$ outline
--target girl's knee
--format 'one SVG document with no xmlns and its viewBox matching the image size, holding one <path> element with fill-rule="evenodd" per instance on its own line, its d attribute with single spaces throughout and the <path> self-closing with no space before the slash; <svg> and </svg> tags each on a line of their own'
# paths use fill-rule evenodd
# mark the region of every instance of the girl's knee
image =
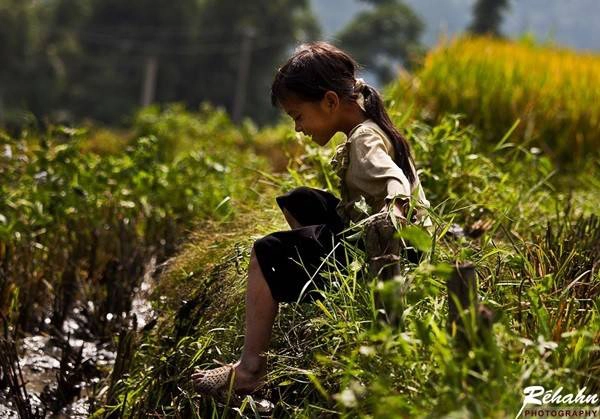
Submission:
<svg viewBox="0 0 600 419">
<path fill-rule="evenodd" d="M 256 254 L 255 247 L 256 241 L 255 243 L 252 247 L 250 255 L 249 268 L 249 270 L 255 269 L 259 268 L 259 265 L 258 260 Z"/>
<path fill-rule="evenodd" d="M 255 250 L 255 246 L 253 245 L 250 256 L 250 259 L 248 267 L 248 279 L 251 280 L 251 278 L 257 278 L 259 277 L 264 279 L 263 269 L 260 264 Z"/>
</svg>

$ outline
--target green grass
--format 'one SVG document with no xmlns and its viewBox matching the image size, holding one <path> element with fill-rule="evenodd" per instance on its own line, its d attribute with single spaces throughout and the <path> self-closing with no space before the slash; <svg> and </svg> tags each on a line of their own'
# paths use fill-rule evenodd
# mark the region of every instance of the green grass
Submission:
<svg viewBox="0 0 600 419">
<path fill-rule="evenodd" d="M 345 270 L 328 265 L 324 272 L 332 285 L 321 304 L 283 305 L 277 320 L 269 356 L 271 397 L 276 403 L 275 417 L 514 417 L 522 405 L 522 389 L 528 385 L 542 385 L 549 389 L 561 386 L 572 392 L 583 386 L 599 390 L 600 340 L 598 254 L 598 161 L 587 161 L 589 169 L 570 179 L 561 178 L 548 158 L 522 147 L 511 137 L 492 152 L 482 150 L 479 133 L 454 118 L 447 118 L 433 128 L 418 122 L 407 129 L 435 221 L 434 246 L 420 266 L 407 265 L 403 274 L 384 284 L 367 274 L 363 253 L 348 246 L 350 262 Z M 118 382 L 115 401 L 109 409 L 123 409 L 134 418 L 155 414 L 173 417 L 220 417 L 233 411 L 192 393 L 188 376 L 193 368 L 213 366 L 213 360 L 234 361 L 242 346 L 244 282 L 252 240 L 286 227 L 274 204 L 274 196 L 299 184 L 325 187 L 336 182 L 326 163 L 333 149 L 303 144 L 305 155 L 292 159 L 287 173 L 256 176 L 266 190 L 240 207 L 230 221 L 204 224 L 163 273 L 153 300 L 162 317 L 154 330 L 137 335 L 137 350 L 127 374 Z M 477 267 L 480 298 L 501 316 L 488 339 L 478 339 L 473 349 L 464 354 L 456 349 L 454 337 L 446 331 L 447 297 L 444 282 L 450 265 L 457 261 L 470 261 Z M 469 226 L 480 220 L 490 220 L 491 228 L 480 239 L 452 238 L 446 231 L 453 222 Z M 254 417 L 248 406 L 241 414 Z"/>
<path fill-rule="evenodd" d="M 0 311 L 15 334 L 47 327 L 45 319 L 50 318 L 53 326 L 59 327 L 72 308 L 87 301 L 94 302 L 89 331 L 104 337 L 113 335 L 105 316 L 110 313 L 118 325 L 123 311 L 128 311 L 128 297 L 140 278 L 144 267 L 153 256 L 162 261 L 171 254 L 197 222 L 207 220 L 226 220 L 245 202 L 260 194 L 260 185 L 255 185 L 255 172 L 268 170 L 268 163 L 244 142 L 244 133 L 233 126 L 222 111 L 204 110 L 196 115 L 175 106 L 161 111 L 153 108 L 142 110 L 127 139 L 114 136 L 111 147 L 121 141 L 120 152 L 100 148 L 95 143 L 110 134 L 90 135 L 86 129 L 51 127 L 47 132 L 33 133 L 25 131 L 19 139 L 0 133 L 0 146 L 4 152 L 0 159 L 0 259 L 2 266 L 0 281 Z M 178 147 L 173 146 L 176 139 L 182 140 Z"/>
<path fill-rule="evenodd" d="M 364 253 L 347 245 L 348 264 L 342 267 L 326 262 L 322 272 L 330 284 L 321 303 L 282 305 L 275 327 L 269 358 L 269 395 L 276 405 L 274 417 L 482 417 L 514 417 L 521 407 L 523 387 L 534 384 L 575 393 L 582 386 L 596 392 L 600 391 L 600 278 L 598 271 L 600 236 L 600 160 L 592 154 L 581 160 L 576 171 L 564 172 L 546 152 L 530 147 L 528 133 L 502 125 L 490 134 L 441 111 L 434 124 L 408 120 L 408 113 L 393 113 L 412 145 L 421 181 L 432 206 L 433 234 L 429 239 L 420 229 L 405 229 L 401 234 L 421 237 L 427 255 L 419 265 L 404 264 L 402 273 L 386 283 L 368 274 Z M 237 411 L 193 393 L 189 375 L 194 368 L 214 366 L 213 360 L 236 361 L 243 343 L 244 295 L 249 253 L 254 240 L 287 226 L 275 203 L 275 196 L 301 184 L 336 191 L 338 181 L 328 164 L 339 137 L 322 149 L 297 136 L 287 123 L 259 130 L 249 122 L 235 128 L 223 112 L 205 107 L 194 113 L 176 105 L 142 109 L 128 133 L 55 127 L 44 133 L 28 133 L 17 139 L 1 133 L 0 182 L 0 313 L 12 335 L 41 325 L 48 314 L 58 323 L 78 301 L 94 300 L 96 327 L 119 347 L 119 359 L 96 417 L 112 413 L 132 417 L 200 417 L 255 416 L 250 404 Z M 455 333 L 446 329 L 448 297 L 445 282 L 455 263 L 469 261 L 476 267 L 479 298 L 499 315 L 489 334 L 477 334 L 474 323 L 466 326 L 473 345 L 468 351 L 460 350 Z M 138 331 L 126 326 L 133 319 L 120 317 L 119 324 L 103 324 L 107 313 L 122 309 L 115 296 L 130 294 L 144 264 L 153 254 L 168 260 L 150 299 L 160 316 L 154 328 Z M 477 238 L 450 235 L 453 223 L 469 231 L 482 224 L 490 227 Z"/>
</svg>

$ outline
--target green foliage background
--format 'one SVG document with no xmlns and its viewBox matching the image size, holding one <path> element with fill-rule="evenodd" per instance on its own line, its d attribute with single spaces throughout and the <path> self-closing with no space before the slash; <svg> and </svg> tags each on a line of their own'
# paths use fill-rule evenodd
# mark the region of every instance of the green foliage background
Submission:
<svg viewBox="0 0 600 419">
<path fill-rule="evenodd" d="M 154 100 L 160 103 L 180 101 L 195 109 L 204 100 L 232 109 L 244 30 L 250 27 L 255 30 L 247 94 L 246 115 L 259 122 L 272 121 L 276 115 L 264 93 L 269 88 L 274 69 L 283 61 L 289 48 L 299 40 L 316 39 L 319 34 L 318 26 L 306 0 L 298 1 L 281 0 L 275 1 L 256 0 L 244 2 L 228 0 L 185 0 L 176 2 L 139 0 L 125 2 L 109 0 L 53 0 L 41 2 L 30 0 L 0 0 L 0 60 L 3 64 L 0 73 L 0 114 L 11 127 L 23 124 L 23 113 L 31 112 L 39 120 L 73 122 L 88 118 L 114 125 L 127 125 L 139 103 L 146 58 L 156 56 L 158 64 L 157 88 Z"/>
</svg>

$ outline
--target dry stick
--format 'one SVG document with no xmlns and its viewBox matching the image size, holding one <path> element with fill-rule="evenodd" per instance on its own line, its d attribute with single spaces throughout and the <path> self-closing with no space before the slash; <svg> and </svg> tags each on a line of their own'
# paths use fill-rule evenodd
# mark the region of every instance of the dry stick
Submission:
<svg viewBox="0 0 600 419">
<path fill-rule="evenodd" d="M 400 255 L 401 243 L 399 239 L 395 237 L 396 230 L 387 213 L 380 213 L 373 217 L 371 221 L 366 225 L 365 234 L 365 250 L 369 265 L 370 274 L 374 276 L 379 276 L 383 281 L 391 279 L 400 272 Z"/>
<path fill-rule="evenodd" d="M 458 348 L 468 349 L 476 343 L 474 341 L 477 337 L 483 339 L 484 335 L 490 331 L 495 317 L 494 312 L 483 304 L 479 304 L 477 292 L 477 283 L 474 264 L 469 263 L 457 264 L 453 272 L 447 282 L 448 298 L 448 319 L 447 326 L 448 332 L 452 334 L 456 330 L 456 340 Z M 476 335 L 469 333 L 469 325 L 474 326 Z"/>
<path fill-rule="evenodd" d="M 464 321 L 469 321 L 469 312 L 464 312 L 477 303 L 475 270 L 473 265 L 469 263 L 464 264 L 456 264 L 453 272 L 447 282 L 448 298 L 448 317 L 447 328 L 449 333 L 454 334 L 454 329 L 456 333 L 457 344 L 462 347 L 468 346 L 468 337 L 465 328 Z"/>
</svg>

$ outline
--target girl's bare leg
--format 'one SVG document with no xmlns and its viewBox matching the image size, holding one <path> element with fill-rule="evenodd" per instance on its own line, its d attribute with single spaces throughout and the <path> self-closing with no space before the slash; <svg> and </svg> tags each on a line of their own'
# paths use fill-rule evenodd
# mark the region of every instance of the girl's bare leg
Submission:
<svg viewBox="0 0 600 419">
<path fill-rule="evenodd" d="M 246 295 L 246 302 L 245 335 L 243 351 L 239 361 L 235 365 L 235 389 L 252 390 L 263 380 L 266 373 L 266 358 L 264 354 L 267 350 L 270 341 L 273 324 L 278 311 L 278 302 L 274 300 L 252 248 L 248 274 L 248 281 Z M 300 223 L 283 207 L 283 213 L 291 229 L 301 227 Z"/>
<path fill-rule="evenodd" d="M 248 281 L 246 293 L 246 309 L 244 345 L 240 359 L 234 365 L 234 389 L 243 392 L 251 392 L 263 382 L 266 374 L 266 352 L 270 341 L 273 324 L 278 311 L 278 302 L 273 297 L 259 265 L 253 247 L 248 272 Z M 205 378 L 207 371 L 199 371 L 192 374 L 192 380 L 202 382 Z"/>
<path fill-rule="evenodd" d="M 259 265 L 253 247 L 248 270 L 248 279 L 245 302 L 245 332 L 244 345 L 240 359 L 234 365 L 235 371 L 234 388 L 243 391 L 251 391 L 261 384 L 266 374 L 267 366 L 265 351 L 266 352 L 270 342 L 273 324 L 278 311 L 278 302 L 273 299 L 270 289 Z M 284 207 L 283 213 L 288 223 L 292 229 L 302 226 Z M 191 375 L 193 379 L 202 379 L 203 373 L 199 372 Z"/>
<path fill-rule="evenodd" d="M 235 365 L 235 389 L 252 390 L 264 379 L 267 365 L 265 352 L 268 348 L 271 337 L 273 323 L 278 311 L 278 302 L 272 298 L 271 292 L 252 249 L 248 273 L 248 281 L 246 295 L 246 302 L 245 335 L 243 351 L 239 361 Z"/>
</svg>

